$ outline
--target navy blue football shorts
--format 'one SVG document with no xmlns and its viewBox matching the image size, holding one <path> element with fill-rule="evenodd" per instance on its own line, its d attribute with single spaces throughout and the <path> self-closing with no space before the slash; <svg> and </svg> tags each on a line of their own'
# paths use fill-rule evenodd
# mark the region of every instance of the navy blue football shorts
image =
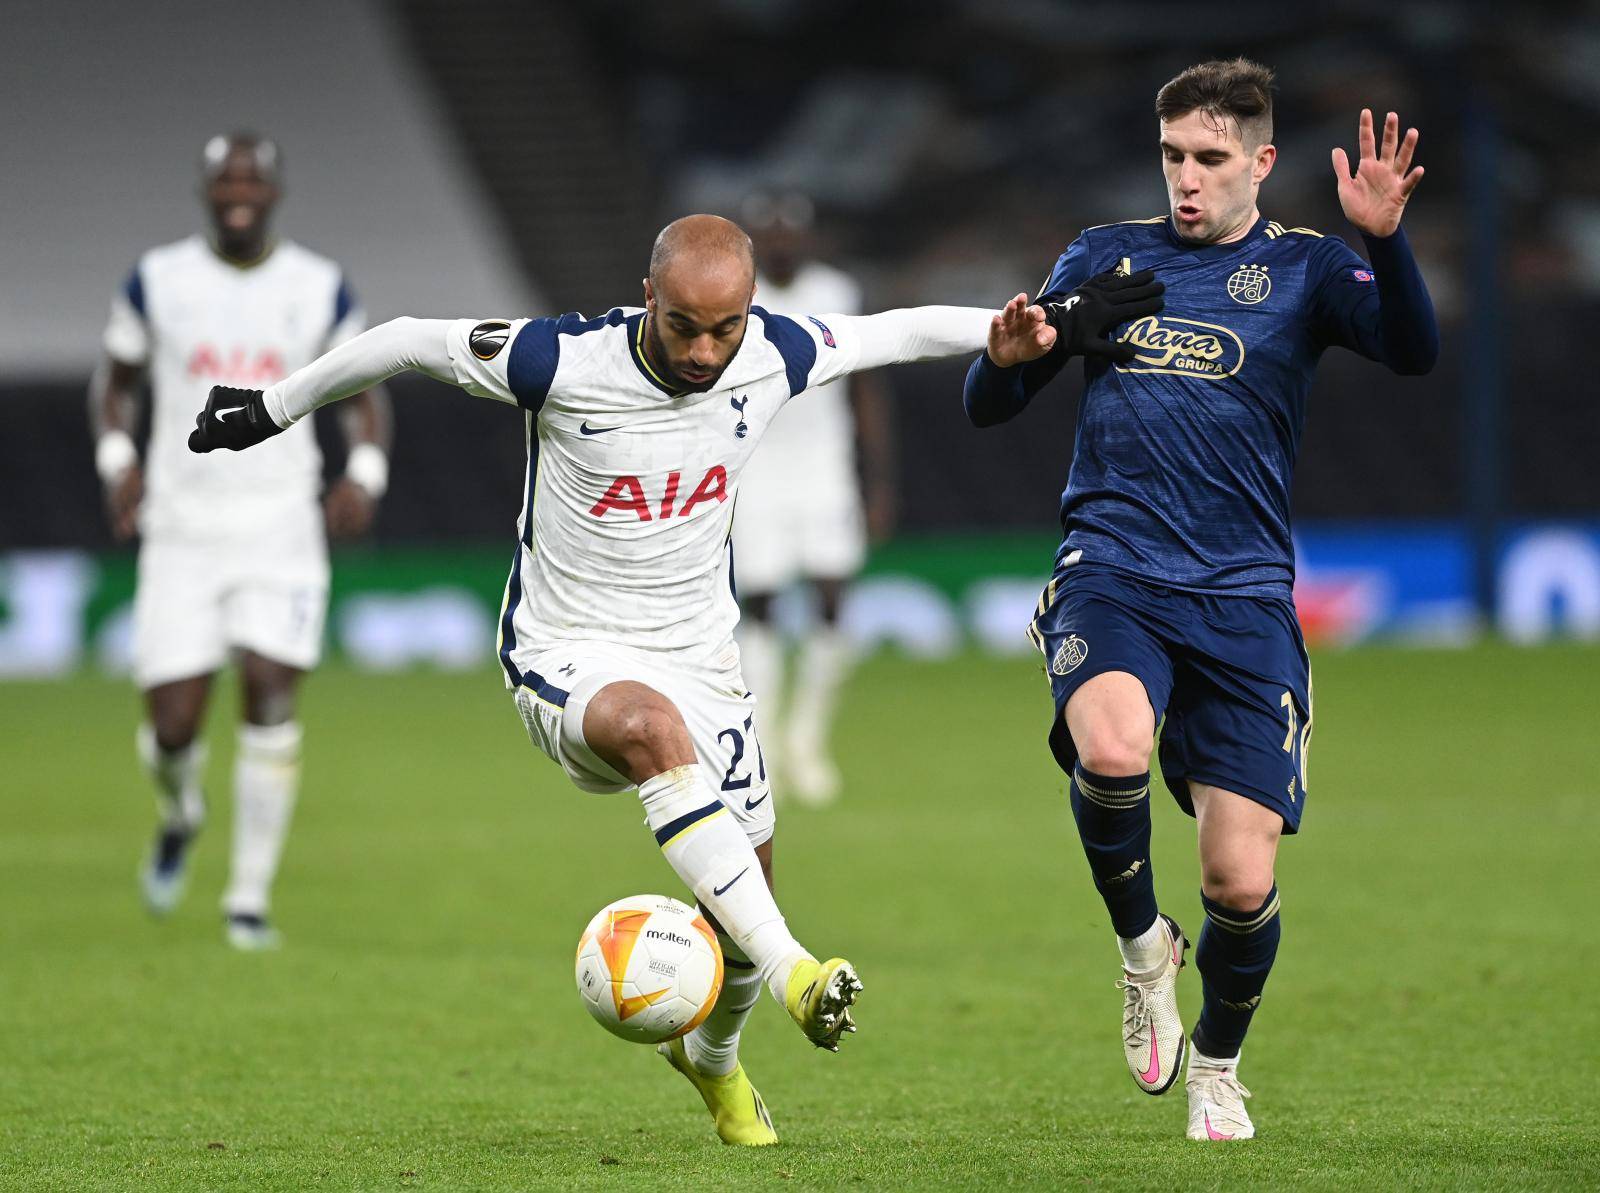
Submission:
<svg viewBox="0 0 1600 1193">
<path fill-rule="evenodd" d="M 1163 586 L 1108 569 L 1076 564 L 1060 569 L 1044 591 L 1027 635 L 1043 653 L 1056 711 L 1048 741 L 1059 765 L 1070 775 L 1078 757 L 1063 715 L 1069 698 L 1090 678 L 1108 672 L 1129 672 L 1143 683 L 1160 729 L 1158 755 L 1163 780 L 1184 812 L 1194 815 L 1187 782 L 1216 786 L 1259 802 L 1282 815 L 1286 833 L 1297 833 L 1306 797 L 1306 762 L 1311 736 L 1312 705 L 1309 663 L 1294 608 L 1287 600 L 1244 596 L 1221 596 Z"/>
</svg>

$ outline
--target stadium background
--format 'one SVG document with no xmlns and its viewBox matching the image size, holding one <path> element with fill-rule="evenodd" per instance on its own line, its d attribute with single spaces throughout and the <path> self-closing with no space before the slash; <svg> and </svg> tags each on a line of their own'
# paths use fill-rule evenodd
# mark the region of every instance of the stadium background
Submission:
<svg viewBox="0 0 1600 1193">
<path fill-rule="evenodd" d="M 23 6 L 0 53 L 6 110 L 0 310 L 0 595 L 14 611 L 0 626 L 0 673 L 36 673 L 125 656 L 129 553 L 110 550 L 80 400 L 110 293 L 138 251 L 195 229 L 194 148 L 215 129 L 251 125 L 281 139 L 289 167 L 280 230 L 342 260 L 373 316 L 536 313 L 636 303 L 646 247 L 660 222 L 689 209 L 736 212 L 751 188 L 801 187 L 816 198 L 827 256 L 861 276 L 872 308 L 923 302 L 992 303 L 1034 286 L 1077 228 L 1164 210 L 1147 118 L 1152 88 L 1195 56 L 1192 35 L 1151 6 L 769 3 L 630 6 L 621 22 L 602 6 L 414 3 L 252 7 L 161 4 L 162 19 L 80 3 Z M 1269 216 L 1343 235 L 1326 153 L 1353 138 L 1353 113 L 1373 95 L 1423 130 L 1427 185 L 1406 220 L 1444 325 L 1441 365 L 1423 380 L 1395 378 L 1345 353 L 1330 353 L 1317 377 L 1295 493 L 1302 551 L 1302 608 L 1312 634 L 1347 642 L 1379 634 L 1464 640 L 1495 620 L 1517 637 L 1600 632 L 1600 451 L 1590 364 L 1580 347 L 1600 310 L 1600 166 L 1580 151 L 1600 98 L 1592 66 L 1594 22 L 1532 8 L 1501 24 L 1471 5 L 1343 5 L 1314 28 L 1268 4 L 1232 6 L 1229 45 L 1277 65 L 1280 159 L 1262 203 Z M 890 372 L 900 433 L 901 538 L 874 569 L 921 582 L 864 588 L 850 618 L 858 630 L 938 654 L 971 634 L 995 649 L 1026 649 L 1013 628 L 1047 559 L 1075 414 L 1075 378 L 1018 424 L 974 435 L 958 409 L 959 363 Z M 496 586 L 458 583 L 460 552 L 484 544 L 474 578 L 498 571 L 523 459 L 518 424 L 503 412 L 410 378 L 399 381 L 395 482 L 359 571 L 343 568 L 334 645 L 357 652 L 435 624 L 438 662 L 477 656 Z"/>
<path fill-rule="evenodd" d="M 1596 839 L 1593 729 L 1600 595 L 1600 426 L 1588 347 L 1600 309 L 1600 14 L 1594 4 L 1233 4 L 1217 20 L 1164 4 L 751 2 L 595 5 L 431 1 L 8 5 L 0 62 L 0 720 L 5 742 L 4 928 L 8 1133 L 37 1184 L 239 1181 L 206 1136 L 223 1132 L 286 1188 L 312 1170 L 360 1187 L 471 1171 L 484 1186 L 529 1171 L 472 1125 L 523 1138 L 571 1184 L 618 1158 L 668 1185 L 701 1124 L 655 1085 L 673 1142 L 660 1152 L 606 1121 L 633 1063 L 573 1017 L 529 1028 L 531 998 L 565 999 L 565 927 L 620 890 L 661 880 L 641 840 L 625 862 L 541 861 L 548 833 L 585 859 L 584 833 L 632 831 L 628 815 L 579 805 L 521 749 L 487 663 L 523 460 L 520 418 L 415 377 L 397 381 L 393 484 L 371 541 L 335 553 L 334 661 L 310 685 L 306 802 L 281 889 L 292 949 L 269 978 L 217 968 L 208 903 L 162 945 L 133 919 L 132 869 L 147 814 L 130 744 L 137 708 L 124 669 L 133 554 L 108 540 L 82 401 L 110 294 L 140 250 L 201 228 L 194 159 L 207 135 L 244 125 L 281 141 L 288 175 L 278 229 L 344 263 L 372 317 L 540 313 L 636 303 L 650 236 L 665 219 L 698 208 L 733 213 L 752 187 L 802 188 L 816 200 L 827 258 L 858 273 L 872 309 L 930 301 L 986 305 L 1033 286 L 1079 227 L 1164 211 L 1150 100 L 1161 81 L 1206 53 L 1250 53 L 1278 69 L 1278 163 L 1261 204 L 1267 216 L 1345 236 L 1327 161 L 1367 103 L 1420 127 L 1427 177 L 1406 220 L 1443 325 L 1440 367 L 1412 380 L 1333 352 L 1318 373 L 1296 486 L 1303 617 L 1318 653 L 1319 761 L 1325 817 L 1295 862 L 1301 926 L 1349 971 L 1280 979 L 1282 1006 L 1326 1010 L 1352 1035 L 1366 986 L 1424 955 L 1462 966 L 1447 995 L 1416 974 L 1378 999 L 1389 1027 L 1347 1055 L 1320 1038 L 1311 1057 L 1323 1071 L 1365 1065 L 1365 1097 L 1403 1102 L 1411 1128 L 1363 1152 L 1364 1113 L 1303 1082 L 1292 1113 L 1340 1158 L 1211 1169 L 1200 1180 L 1533 1180 L 1539 1171 L 1594 1181 L 1595 1096 L 1571 1074 L 1541 1085 L 1526 1065 L 1596 1060 L 1593 1000 L 1554 1031 L 1505 976 L 1570 945 Z M 1048 564 L 1076 408 L 1074 383 L 1006 428 L 975 434 L 959 410 L 960 364 L 891 371 L 899 437 L 900 534 L 877 550 L 848 616 L 861 637 L 895 642 L 861 672 L 841 746 L 853 786 L 838 824 L 796 817 L 792 871 L 858 860 L 882 871 L 880 909 L 913 889 L 954 937 L 981 933 L 997 966 L 1031 943 L 1003 902 L 941 889 L 988 848 L 1039 903 L 1071 897 L 1061 956 L 1101 947 L 1037 731 L 1042 698 L 1018 628 Z M 1116 1184 L 1080 1139 L 1015 1134 L 1019 1100 L 1054 1122 L 1077 1115 L 1048 1064 L 989 1040 L 967 1069 L 960 1049 L 926 1069 L 876 1053 L 899 1094 L 845 1102 L 892 1146 L 924 1146 L 928 1120 L 948 1123 L 951 1168 L 890 1167 L 847 1155 L 869 1182 L 1042 1180 L 1028 1165 L 1063 1156 Z M 1395 1073 L 1409 1033 L 1427 1030 L 1475 1057 L 1433 1105 Z M 928 919 L 894 910 L 858 937 L 896 977 L 927 968 L 902 942 Z M 1458 1148 L 1492 1091 L 1516 1090 L 1502 1128 L 1531 1151 Z M 964 812 L 973 789 L 990 802 L 1027 792 L 1016 825 L 973 827 Z M 773 1076 L 768 1101 L 816 1124 L 831 1104 Z M 268 1073 L 230 1044 L 276 1028 L 295 1037 Z M 1177 816 L 1163 820 L 1165 880 L 1192 900 Z M 349 1071 L 421 1082 L 437 1122 Z M 1127 1100 L 1087 1042 L 1067 1058 L 1110 1103 Z M 221 1048 L 225 1063 L 191 1043 L 151 1059 L 148 1042 L 179 1022 Z M 1380 947 L 1351 925 L 1389 914 L 1398 898 L 1413 921 Z M 257 985 L 280 1009 L 244 1030 L 226 1008 Z M 544 1062 L 492 1061 L 510 1019 Z M 974 1129 L 1006 1169 L 967 1168 L 954 1152 Z M 978 1092 L 919 1106 L 904 1090 L 949 1078 Z M 459 1097 L 428 1062 L 500 1082 Z M 942 880 L 884 859 L 910 836 Z M 1051 824 L 1055 853 L 1024 854 L 1029 815 Z M 269 1078 L 290 1100 L 241 1129 Z M 1010 1014 L 1063 1015 L 1045 996 L 1021 993 Z M 976 976 L 955 982 L 969 1010 L 993 994 Z M 407 1070 L 387 1049 L 434 1033 Z M 1598 975 L 1586 960 L 1561 967 L 1578 990 Z M 307 1162 L 284 1134 L 339 1153 Z M 1153 1127 L 1122 1154 L 1161 1155 Z M 329 966 L 360 986 L 333 1002 Z M 979 729 L 944 696 L 992 714 Z M 904 1006 L 900 1030 L 939 1026 Z M 1106 1026 L 1084 1009 L 1085 1041 Z M 407 1153 L 381 1122 L 402 1122 Z"/>
</svg>

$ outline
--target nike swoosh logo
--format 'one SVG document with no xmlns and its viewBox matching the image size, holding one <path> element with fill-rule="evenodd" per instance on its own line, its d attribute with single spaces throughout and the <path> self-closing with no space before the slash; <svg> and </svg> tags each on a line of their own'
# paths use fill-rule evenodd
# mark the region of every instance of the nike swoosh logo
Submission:
<svg viewBox="0 0 1600 1193">
<path fill-rule="evenodd" d="M 617 426 L 605 427 L 590 427 L 586 420 L 580 426 L 580 432 L 586 436 L 590 436 L 605 433 L 612 430 L 618 429 Z"/>
<path fill-rule="evenodd" d="M 1205 1110 L 1204 1115 L 1205 1127 L 1210 1140 L 1218 1141 L 1231 1140 L 1235 1135 L 1217 1132 L 1210 1123 L 1209 1118 L 1209 1110 Z"/>
<path fill-rule="evenodd" d="M 1158 1041 L 1154 1024 L 1151 1023 L 1151 1046 L 1149 1067 L 1139 1075 L 1141 1081 L 1147 1084 L 1155 1084 L 1159 1078 L 1160 1070 L 1159 1062 Z"/>
<path fill-rule="evenodd" d="M 759 998 L 740 1008 L 734 1008 L 730 1010 L 729 1014 L 734 1015 L 741 1015 L 750 1011 L 756 1004 L 759 1000 Z"/>
<path fill-rule="evenodd" d="M 748 799 L 745 802 L 746 811 L 752 811 L 766 801 L 770 795 L 770 791 L 765 795 L 763 795 L 761 799 L 752 801 Z"/>
<path fill-rule="evenodd" d="M 744 874 L 748 872 L 748 866 L 746 869 L 741 871 L 735 878 L 724 885 L 720 887 L 714 887 L 714 896 L 719 897 L 731 888 Z"/>
<path fill-rule="evenodd" d="M 216 415 L 219 421 L 226 421 L 230 415 L 244 415 L 248 417 L 247 409 L 243 407 L 237 407 L 224 410 L 219 410 Z"/>
</svg>

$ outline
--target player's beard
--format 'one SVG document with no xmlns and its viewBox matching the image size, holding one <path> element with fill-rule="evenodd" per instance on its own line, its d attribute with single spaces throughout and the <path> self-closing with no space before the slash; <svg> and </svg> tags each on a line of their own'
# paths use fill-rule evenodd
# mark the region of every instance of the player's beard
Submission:
<svg viewBox="0 0 1600 1193">
<path fill-rule="evenodd" d="M 651 362 L 675 388 L 682 392 L 707 392 L 716 385 L 742 346 L 743 336 L 723 365 L 717 368 L 707 380 L 695 384 L 677 373 L 670 363 L 670 358 L 658 331 L 655 316 L 648 316 L 646 322 L 645 349 Z"/>
</svg>

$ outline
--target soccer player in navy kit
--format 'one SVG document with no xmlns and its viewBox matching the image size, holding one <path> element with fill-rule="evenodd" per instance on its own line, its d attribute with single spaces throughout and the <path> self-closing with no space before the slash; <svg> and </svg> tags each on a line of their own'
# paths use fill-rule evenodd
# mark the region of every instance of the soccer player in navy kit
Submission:
<svg viewBox="0 0 1600 1193">
<path fill-rule="evenodd" d="M 1312 374 L 1324 348 L 1345 346 L 1404 375 L 1426 373 L 1438 354 L 1431 302 L 1399 224 L 1423 171 L 1410 165 L 1418 137 L 1389 113 L 1378 141 L 1370 111 L 1360 114 L 1360 159 L 1353 175 L 1342 148 L 1332 152 L 1341 208 L 1366 241 L 1370 266 L 1338 239 L 1268 221 L 1257 211 L 1257 192 L 1274 165 L 1270 70 L 1239 58 L 1199 64 L 1171 80 L 1156 97 L 1170 216 L 1088 229 L 1062 255 L 1034 304 L 1018 295 L 993 322 L 987 354 L 972 364 L 964 393 L 968 415 L 980 428 L 1013 418 L 1055 376 L 1078 345 L 1059 332 L 1065 312 L 1097 301 L 1107 283 L 1146 301 L 1143 314 L 1108 333 L 1115 355 L 1088 358 L 1072 467 L 1060 510 L 1065 537 L 1028 634 L 1045 655 L 1055 706 L 1049 746 L 1070 778 L 1070 801 L 1094 881 L 1109 910 L 1122 956 L 1124 1056 L 1139 1087 L 1155 1095 L 1172 1087 L 1188 1050 L 1189 1138 L 1247 1139 L 1255 1134 L 1236 1073 L 1240 1048 L 1277 951 L 1281 929 L 1274 865 L 1280 834 L 1297 832 L 1305 801 L 1312 709 L 1310 670 L 1293 606 L 1289 492 Z M 1174 988 L 1188 942 L 1176 921 L 1158 912 L 1150 867 L 1149 757 L 1158 724 L 1162 776 L 1180 805 L 1197 819 L 1205 916 L 1196 956 L 1205 998 L 1189 1049 Z"/>
</svg>

